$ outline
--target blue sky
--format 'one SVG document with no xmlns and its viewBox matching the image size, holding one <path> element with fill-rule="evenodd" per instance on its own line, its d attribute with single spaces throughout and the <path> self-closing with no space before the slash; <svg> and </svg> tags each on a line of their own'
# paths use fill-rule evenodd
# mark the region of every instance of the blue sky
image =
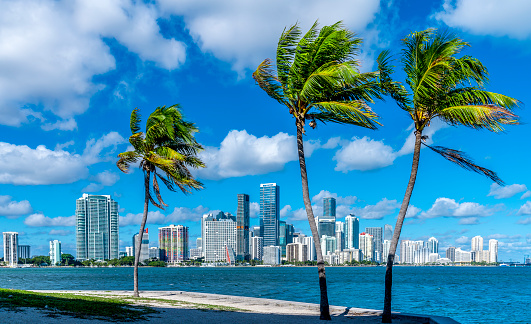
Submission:
<svg viewBox="0 0 531 324">
<path fill-rule="evenodd" d="M 423 149 L 420 168 L 402 238 L 417 239 L 439 238 L 441 251 L 456 245 L 470 251 L 470 238 L 476 235 L 500 240 L 499 258 L 518 260 L 531 253 L 531 177 L 526 168 L 531 157 L 528 140 L 530 134 L 529 113 L 525 106 L 531 99 L 528 89 L 529 59 L 531 52 L 531 3 L 516 0 L 404 1 L 290 1 L 192 1 L 103 1 L 0 0 L 0 231 L 18 231 L 20 244 L 32 245 L 32 255 L 48 254 L 48 240 L 59 239 L 63 244 L 63 252 L 75 254 L 74 201 L 84 193 L 109 194 L 119 202 L 121 251 L 130 244 L 133 233 L 138 231 L 143 204 L 142 176 L 138 170 L 124 175 L 115 167 L 116 155 L 128 148 L 130 111 L 137 106 L 146 118 L 157 106 L 181 103 L 186 118 L 196 123 L 201 132 L 196 137 L 206 148 L 202 155 L 208 167 L 195 173 L 205 183 L 205 189 L 188 196 L 163 190 L 163 195 L 169 206 L 164 212 L 152 206 L 147 225 L 153 234 L 161 225 L 182 224 L 190 227 L 191 247 L 200 232 L 200 215 L 215 209 L 235 213 L 238 193 L 249 193 L 252 203 L 252 225 L 256 225 L 260 183 L 276 182 L 281 188 L 282 219 L 294 224 L 297 230 L 310 234 L 303 208 L 295 143 L 295 126 L 285 107 L 270 99 L 253 81 L 250 74 L 264 58 L 273 58 L 277 40 L 284 27 L 298 21 L 304 31 L 318 18 L 321 26 L 341 20 L 365 40 L 360 58 L 364 72 L 373 70 L 375 58 L 381 50 L 388 49 L 399 55 L 401 39 L 410 32 L 432 27 L 450 30 L 473 45 L 463 53 L 480 59 L 490 71 L 489 90 L 512 96 L 523 103 L 518 111 L 523 125 L 509 127 L 502 134 L 446 126 L 435 121 L 428 132 L 432 143 L 465 151 L 479 164 L 496 171 L 508 186 L 499 188 L 486 178 L 464 170 Z M 411 167 L 411 121 L 391 100 L 372 105 L 384 126 L 376 131 L 330 124 L 307 130 L 306 144 L 310 191 L 317 216 L 322 209 L 322 197 L 337 196 L 339 220 L 351 212 L 361 218 L 361 227 L 394 225 Z M 395 79 L 405 79 L 398 67 Z"/>
</svg>

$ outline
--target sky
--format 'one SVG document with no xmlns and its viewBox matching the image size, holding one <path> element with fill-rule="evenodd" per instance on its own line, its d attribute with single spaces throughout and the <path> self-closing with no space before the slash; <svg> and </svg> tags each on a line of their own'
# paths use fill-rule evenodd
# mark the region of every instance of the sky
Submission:
<svg viewBox="0 0 531 324">
<path fill-rule="evenodd" d="M 260 90 L 250 75 L 265 58 L 274 59 L 277 41 L 283 29 L 298 22 L 304 32 L 318 19 L 321 27 L 340 21 L 364 40 L 359 58 L 363 71 L 374 71 L 377 54 L 388 48 L 397 60 L 394 79 L 404 81 L 399 60 L 402 39 L 411 32 L 432 28 L 448 30 L 471 44 L 462 53 L 478 58 L 489 70 L 490 81 L 486 89 L 520 99 L 520 125 L 507 127 L 502 134 L 451 126 L 435 120 L 427 131 L 431 143 L 464 151 L 480 165 L 496 171 L 506 185 L 502 188 L 487 178 L 462 169 L 427 150 L 422 150 L 417 180 L 401 239 L 425 240 L 434 235 L 439 241 L 442 256 L 449 245 L 469 250 L 472 236 L 481 235 L 488 250 L 488 239 L 499 239 L 499 259 L 519 261 L 531 253 L 531 174 L 528 170 L 530 125 L 529 60 L 531 53 L 531 2 L 512 0 L 379 1 L 375 0 L 292 1 L 268 0 L 247 1 L 181 0 L 138 1 L 124 0 L 0 0 L 0 231 L 19 231 L 19 244 L 32 245 L 32 255 L 47 255 L 50 240 L 61 240 L 63 253 L 75 254 L 75 202 L 83 193 L 111 195 L 120 205 L 120 251 L 131 245 L 132 235 L 138 232 L 143 209 L 143 174 L 137 169 L 126 175 L 116 168 L 117 154 L 128 149 L 130 112 L 137 106 L 145 119 L 158 106 L 180 104 L 186 119 L 195 123 L 200 131 L 195 137 L 206 148 L 200 155 L 208 167 L 193 172 L 206 188 L 188 195 L 161 190 L 168 207 L 163 211 L 151 205 L 147 225 L 151 234 L 169 223 L 189 226 L 191 248 L 200 234 L 200 216 L 211 211 L 236 212 L 238 192 L 251 195 L 251 225 L 258 225 L 259 185 L 274 182 L 280 186 L 281 219 L 293 224 L 298 232 L 310 234 L 303 203 L 295 139 L 295 125 L 287 110 Z M 374 131 L 351 126 L 328 124 L 307 130 L 305 140 L 310 193 L 316 216 L 322 212 L 322 197 L 336 197 L 338 221 L 351 213 L 360 218 L 360 228 L 395 224 L 412 165 L 412 121 L 390 98 L 371 105 L 383 126 Z M 157 246 L 156 235 L 152 234 L 151 246 Z"/>
</svg>

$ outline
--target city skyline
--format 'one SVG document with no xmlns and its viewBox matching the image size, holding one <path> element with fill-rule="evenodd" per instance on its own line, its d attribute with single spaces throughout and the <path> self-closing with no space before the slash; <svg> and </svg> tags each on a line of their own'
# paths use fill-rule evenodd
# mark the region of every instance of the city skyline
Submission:
<svg viewBox="0 0 531 324">
<path fill-rule="evenodd" d="M 528 89 L 525 68 L 531 44 L 530 23 L 520 5 L 491 5 L 472 11 L 464 10 L 471 0 L 394 2 L 392 6 L 380 1 L 338 1 L 339 11 L 316 1 L 305 1 L 303 11 L 276 3 L 266 6 L 276 22 L 265 21 L 261 6 L 219 2 L 206 9 L 199 2 L 180 7 L 167 6 L 162 2 L 108 2 L 104 11 L 110 15 L 96 18 L 97 11 L 59 1 L 4 2 L 0 12 L 10 12 L 13 19 L 0 20 L 0 27 L 7 34 L 0 42 L 0 82 L 0 157 L 0 230 L 19 232 L 20 245 L 31 245 L 31 255 L 48 255 L 48 241 L 61 240 L 63 252 L 75 254 L 75 207 L 72 202 L 83 194 L 109 195 L 119 203 L 121 252 L 128 246 L 140 223 L 143 197 L 142 172 L 133 168 L 131 176 L 120 174 L 115 165 L 117 153 L 127 150 L 130 112 L 136 106 L 145 117 L 158 106 L 181 103 L 185 117 L 199 127 L 198 141 L 206 147 L 201 156 L 208 168 L 194 172 L 206 188 L 188 195 L 161 190 L 168 207 L 165 211 L 150 206 L 148 227 L 180 223 L 189 228 L 191 241 L 200 235 L 200 216 L 223 209 L 237 216 L 236 194 L 249 194 L 250 227 L 258 224 L 260 183 L 277 183 L 280 187 L 279 219 L 294 225 L 296 231 L 310 233 L 303 205 L 293 122 L 283 106 L 268 97 L 250 76 L 264 58 L 274 59 L 276 45 L 282 30 L 298 21 L 304 31 L 318 18 L 321 27 L 340 20 L 364 40 L 359 58 L 363 72 L 376 69 L 375 60 L 379 52 L 388 48 L 398 58 L 402 40 L 408 33 L 432 27 L 446 29 L 472 44 L 462 52 L 478 59 L 489 69 L 488 90 L 508 95 L 524 102 L 515 112 L 521 116 L 522 125 L 507 127 L 503 134 L 447 126 L 434 121 L 427 131 L 428 143 L 463 150 L 480 165 L 496 171 L 507 185 L 501 188 L 482 176 L 466 171 L 423 149 L 422 163 L 401 238 L 415 240 L 438 236 L 442 248 L 450 246 L 468 248 L 474 235 L 482 235 L 485 240 L 497 239 L 500 258 L 519 260 L 531 253 L 531 174 L 525 172 L 531 153 L 523 148 L 531 132 Z M 337 221 L 352 213 L 360 219 L 362 228 L 394 223 L 411 168 L 411 121 L 391 100 L 370 105 L 383 125 L 378 131 L 328 124 L 306 129 L 305 137 L 310 196 L 317 216 L 322 213 L 324 196 L 336 198 Z M 142 38 L 126 37 L 140 21 L 151 27 Z M 202 22 L 215 20 L 228 28 L 214 37 L 210 28 Z M 36 30 L 45 30 L 46 38 L 29 37 Z M 5 40 L 13 38 L 23 42 L 13 49 Z M 396 62 L 396 80 L 403 81 L 400 63 Z M 477 25 L 488 20 L 489 26 Z"/>
</svg>

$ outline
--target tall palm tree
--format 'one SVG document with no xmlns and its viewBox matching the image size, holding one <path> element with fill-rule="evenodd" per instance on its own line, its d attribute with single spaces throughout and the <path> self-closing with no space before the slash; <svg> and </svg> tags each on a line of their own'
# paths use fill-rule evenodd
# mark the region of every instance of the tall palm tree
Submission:
<svg viewBox="0 0 531 324">
<path fill-rule="evenodd" d="M 394 86 L 392 93 L 399 106 L 410 115 L 414 124 L 415 141 L 411 174 L 399 213 L 389 251 L 385 277 L 385 297 L 382 323 L 391 323 L 391 306 L 392 268 L 403 223 L 415 183 L 422 144 L 446 159 L 466 169 L 486 176 L 499 184 L 503 184 L 502 180 L 492 171 L 477 165 L 461 151 L 439 146 L 429 146 L 425 143 L 426 137 L 422 133 L 432 120 L 438 119 L 454 126 L 461 125 L 476 129 L 485 129 L 495 132 L 503 131 L 502 125 L 518 124 L 518 117 L 511 110 L 519 104 L 517 100 L 504 95 L 487 91 L 483 88 L 488 79 L 487 68 L 478 60 L 469 56 L 456 57 L 468 43 L 450 34 L 430 29 L 412 33 L 403 40 L 402 62 L 409 90 L 402 86 Z"/>
<path fill-rule="evenodd" d="M 361 40 L 339 22 L 330 26 L 324 26 L 320 31 L 316 22 L 303 37 L 297 23 L 284 30 L 279 39 L 276 56 L 276 72 L 270 59 L 264 60 L 253 74 L 255 81 L 269 96 L 288 108 L 289 114 L 294 118 L 297 134 L 297 143 L 304 203 L 316 250 L 320 293 L 320 319 L 330 320 L 325 270 L 320 241 L 310 200 L 303 139 L 306 122 L 309 121 L 309 127 L 316 128 L 316 121 L 355 125 L 372 129 L 377 127 L 376 114 L 367 106 L 375 99 L 381 99 L 381 90 L 378 72 L 359 73 L 359 63 L 355 58 L 359 53 Z M 384 60 L 378 62 L 383 64 Z"/>
<path fill-rule="evenodd" d="M 202 189 L 202 183 L 195 179 L 189 169 L 204 167 L 203 162 L 196 156 L 203 148 L 194 138 L 194 134 L 197 130 L 193 123 L 184 120 L 179 105 L 173 105 L 169 107 L 157 107 L 147 120 L 145 133 L 140 131 L 140 118 L 139 109 L 135 108 L 132 112 L 130 120 L 130 126 L 132 134 L 129 138 L 129 142 L 133 146 L 133 150 L 120 153 L 117 165 L 120 170 L 127 173 L 131 165 L 138 163 L 144 175 L 144 189 L 145 193 L 144 208 L 135 254 L 134 271 L 134 297 L 139 297 L 138 286 L 138 269 L 143 235 L 147 218 L 149 204 L 150 202 L 157 207 L 163 209 L 168 206 L 164 202 L 160 193 L 160 189 L 157 179 L 158 177 L 171 192 L 180 189 L 184 194 L 188 193 L 193 189 Z M 158 200 L 153 199 L 152 190 Z"/>
</svg>

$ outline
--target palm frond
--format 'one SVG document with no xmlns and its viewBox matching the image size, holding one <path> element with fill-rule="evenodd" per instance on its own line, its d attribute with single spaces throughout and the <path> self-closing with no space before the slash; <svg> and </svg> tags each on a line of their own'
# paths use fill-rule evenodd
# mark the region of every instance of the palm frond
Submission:
<svg viewBox="0 0 531 324">
<path fill-rule="evenodd" d="M 331 122 L 355 125 L 375 130 L 380 123 L 376 120 L 378 116 L 362 101 L 348 101 L 344 102 L 322 102 L 312 105 L 321 112 L 313 114 L 308 114 L 308 118 L 313 118 L 324 123 Z"/>
<path fill-rule="evenodd" d="M 260 64 L 256 70 L 252 75 L 253 78 L 260 87 L 272 98 L 276 100 L 280 103 L 286 105 L 290 105 L 285 99 L 281 84 L 279 80 L 275 74 L 273 70 L 271 60 L 267 59 Z"/>
<path fill-rule="evenodd" d="M 480 166 L 474 163 L 465 153 L 458 150 L 447 148 L 440 146 L 430 146 L 424 143 L 423 144 L 446 159 L 467 170 L 472 171 L 479 174 L 482 174 L 489 178 L 493 181 L 502 186 L 504 183 L 497 175 L 495 172 Z"/>
<path fill-rule="evenodd" d="M 453 125 L 461 125 L 476 129 L 480 129 L 484 128 L 494 132 L 504 131 L 502 125 L 514 124 L 518 124 L 518 116 L 506 109 L 495 105 L 467 105 L 465 106 L 457 106 L 445 108 L 438 113 L 438 116 L 447 122 Z"/>
<path fill-rule="evenodd" d="M 118 155 L 119 159 L 116 164 L 117 164 L 117 166 L 122 172 L 127 173 L 129 169 L 130 165 L 138 161 L 139 157 L 139 155 L 134 151 L 128 151 L 121 153 Z"/>
<path fill-rule="evenodd" d="M 284 30 L 281 35 L 277 47 L 277 53 L 276 58 L 277 72 L 278 78 L 283 88 L 283 92 L 287 97 L 289 94 L 289 90 L 287 87 L 289 79 L 289 74 L 296 49 L 297 45 L 297 41 L 301 34 L 300 28 L 298 26 L 298 22 L 292 26 Z"/>
<path fill-rule="evenodd" d="M 400 108 L 409 112 L 412 110 L 411 106 L 411 101 L 409 97 L 409 94 L 405 87 L 399 82 L 393 80 L 391 76 L 394 72 L 394 67 L 392 64 L 392 57 L 389 50 L 383 50 L 378 56 L 377 61 L 379 74 L 378 76 L 380 84 L 380 88 L 383 94 L 391 96 L 396 102 Z"/>
<path fill-rule="evenodd" d="M 153 189 L 160 204 L 166 207 L 168 206 L 163 200 L 161 195 L 160 193 L 160 189 L 157 180 L 156 172 L 155 170 L 152 180 Z"/>
<path fill-rule="evenodd" d="M 134 108 L 131 114 L 130 121 L 130 125 L 131 133 L 134 134 L 140 131 L 140 128 L 141 116 L 139 112 L 139 108 Z"/>
</svg>

